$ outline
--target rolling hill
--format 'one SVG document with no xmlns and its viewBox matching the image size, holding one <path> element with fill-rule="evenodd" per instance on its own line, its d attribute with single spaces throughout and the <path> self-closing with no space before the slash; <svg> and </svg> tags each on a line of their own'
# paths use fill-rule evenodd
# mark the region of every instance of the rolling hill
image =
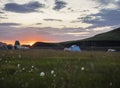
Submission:
<svg viewBox="0 0 120 88">
<path fill-rule="evenodd" d="M 74 44 L 78 45 L 83 48 L 86 49 L 84 48 L 93 47 L 120 47 L 120 28 L 116 28 L 118 29 L 115 29 L 111 31 L 104 33 L 99 34 L 89 38 L 81 40 L 71 41 L 64 42 L 58 43 L 50 43 L 36 42 L 35 45 L 34 43 L 32 47 L 35 48 L 43 48 L 52 49 L 50 48 L 55 49 L 61 49 L 65 47 L 69 47 Z"/>
<path fill-rule="evenodd" d="M 63 48 L 61 45 L 62 44 L 56 43 L 49 43 L 41 42 L 37 42 L 33 44 L 32 47 L 32 48 L 36 48 L 40 49 L 38 48 L 47 49 L 56 49 L 57 47 L 57 49 L 62 47 Z"/>
<path fill-rule="evenodd" d="M 96 41 L 94 40 L 98 41 L 105 40 L 109 41 L 107 40 L 112 41 L 120 41 L 120 28 L 116 28 L 118 29 L 115 29 L 111 31 L 104 33 L 103 33 L 96 35 L 93 37 L 86 39 L 82 40 L 85 41 Z"/>
</svg>

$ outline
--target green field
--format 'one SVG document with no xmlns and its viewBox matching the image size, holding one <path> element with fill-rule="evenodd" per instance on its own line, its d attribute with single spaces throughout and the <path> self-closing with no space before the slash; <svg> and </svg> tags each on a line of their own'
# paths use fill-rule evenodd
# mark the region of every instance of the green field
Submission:
<svg viewBox="0 0 120 88">
<path fill-rule="evenodd" d="M 1 50 L 0 53 L 0 88 L 119 88 L 120 86 L 120 52 L 97 52 L 93 51 L 89 52 L 85 51 L 81 52 L 66 52 L 58 50 L 29 50 L 25 51 L 17 50 Z"/>
</svg>

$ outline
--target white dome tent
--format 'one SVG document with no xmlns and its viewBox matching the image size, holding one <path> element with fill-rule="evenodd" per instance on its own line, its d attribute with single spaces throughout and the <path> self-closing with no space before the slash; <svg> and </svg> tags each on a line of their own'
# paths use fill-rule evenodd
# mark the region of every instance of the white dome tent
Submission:
<svg viewBox="0 0 120 88">
<path fill-rule="evenodd" d="M 64 51 L 70 51 L 77 52 L 81 52 L 81 51 L 80 47 L 76 45 L 72 45 L 72 46 L 68 48 L 64 48 Z"/>
<path fill-rule="evenodd" d="M 76 45 L 73 45 L 70 47 L 71 51 L 77 52 L 80 52 L 81 51 L 80 47 Z"/>
</svg>

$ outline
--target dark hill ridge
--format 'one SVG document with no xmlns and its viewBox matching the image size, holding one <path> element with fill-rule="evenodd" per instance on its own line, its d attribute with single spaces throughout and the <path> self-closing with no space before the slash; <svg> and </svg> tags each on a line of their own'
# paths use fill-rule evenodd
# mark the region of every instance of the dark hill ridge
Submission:
<svg viewBox="0 0 120 88">
<path fill-rule="evenodd" d="M 47 48 L 52 49 L 50 48 L 55 49 L 61 49 L 65 47 L 68 47 L 74 44 L 78 45 L 82 48 L 85 49 L 89 47 L 120 47 L 120 28 L 116 28 L 118 29 L 115 29 L 111 31 L 104 33 L 99 34 L 89 38 L 81 40 L 73 41 L 64 42 L 58 43 L 50 43 L 36 42 L 35 45 L 34 43 L 32 47 L 35 48 L 45 48 L 49 49 Z"/>
<path fill-rule="evenodd" d="M 104 33 L 102 33 L 87 39 L 82 40 L 84 41 L 99 41 L 103 40 L 108 41 L 120 41 L 120 28 L 116 28 L 118 29 L 115 29 L 111 31 Z"/>
<path fill-rule="evenodd" d="M 47 43 L 41 42 L 37 42 L 31 46 L 34 48 L 39 48 L 46 49 L 50 49 L 53 48 L 51 49 L 61 48 L 62 46 L 58 43 Z"/>
</svg>

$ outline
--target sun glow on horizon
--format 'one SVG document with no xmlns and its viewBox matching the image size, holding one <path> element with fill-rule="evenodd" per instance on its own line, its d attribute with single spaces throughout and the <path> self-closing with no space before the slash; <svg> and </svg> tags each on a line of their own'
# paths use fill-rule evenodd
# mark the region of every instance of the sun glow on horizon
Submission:
<svg viewBox="0 0 120 88">
<path fill-rule="evenodd" d="M 32 46 L 36 41 L 22 41 L 24 42 L 20 41 L 20 44 L 23 45 L 28 45 Z M 14 45 L 15 41 L 2 41 L 3 43 L 10 44 Z"/>
<path fill-rule="evenodd" d="M 26 41 L 22 42 L 21 40 L 21 45 L 28 45 L 32 46 L 36 41 Z"/>
<path fill-rule="evenodd" d="M 27 41 L 19 41 L 21 45 L 28 45 L 32 46 L 34 43 L 39 42 L 54 43 L 58 42 L 60 41 L 46 41 L 34 40 L 29 41 L 25 40 Z M 5 40 L 7 41 L 2 41 L 3 43 L 10 44 L 14 45 L 15 41 L 9 41 Z"/>
</svg>

